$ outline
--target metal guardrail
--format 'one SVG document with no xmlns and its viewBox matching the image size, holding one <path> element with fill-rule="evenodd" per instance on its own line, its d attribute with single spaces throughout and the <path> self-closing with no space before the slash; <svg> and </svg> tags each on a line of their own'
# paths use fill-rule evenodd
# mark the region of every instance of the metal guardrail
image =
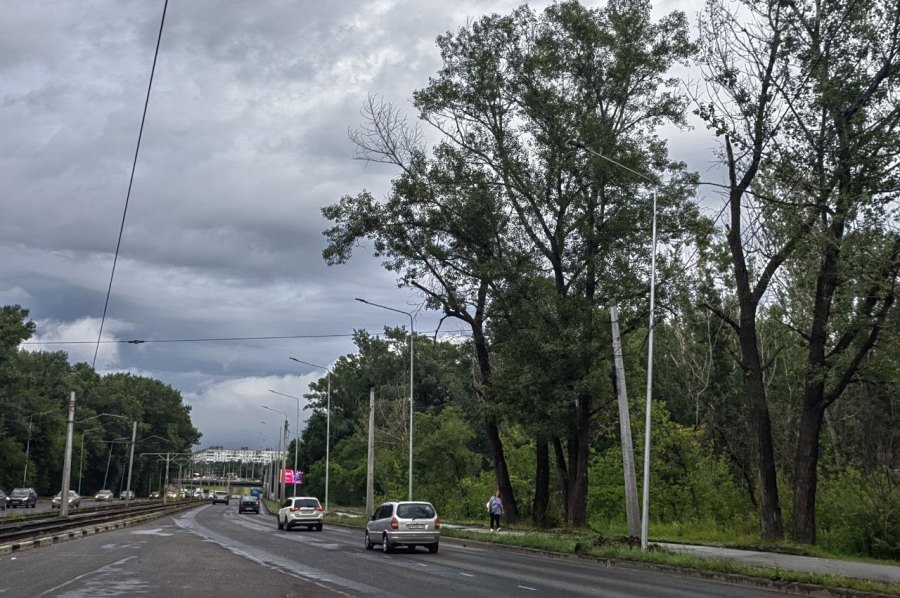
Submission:
<svg viewBox="0 0 900 598">
<path fill-rule="evenodd" d="M 202 504 L 202 501 L 179 501 L 164 505 L 157 502 L 139 504 L 98 507 L 92 508 L 88 511 L 81 511 L 64 518 L 57 516 L 52 516 L 0 524 L 0 545 L 12 542 L 25 541 L 87 527 L 111 523 L 137 516 L 155 513 L 164 513 Z"/>
</svg>

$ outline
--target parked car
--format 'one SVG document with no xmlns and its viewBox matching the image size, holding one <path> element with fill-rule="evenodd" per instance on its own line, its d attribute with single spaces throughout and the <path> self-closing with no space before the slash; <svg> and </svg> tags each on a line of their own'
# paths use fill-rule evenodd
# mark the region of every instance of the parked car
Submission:
<svg viewBox="0 0 900 598">
<path fill-rule="evenodd" d="M 432 553 L 438 553 L 440 534 L 440 520 L 432 504 L 418 501 L 391 501 L 384 503 L 377 508 L 367 524 L 365 534 L 365 549 L 372 550 L 375 544 L 380 544 L 384 553 L 391 553 L 396 546 L 405 546 L 412 552 L 416 546 L 424 546 Z"/>
<path fill-rule="evenodd" d="M 80 506 L 80 496 L 73 490 L 69 490 L 67 497 L 68 506 L 71 508 L 75 508 Z M 56 494 L 56 495 L 52 500 L 51 508 L 61 508 L 61 504 L 62 500 L 61 496 L 61 492 Z"/>
<path fill-rule="evenodd" d="M 239 507 L 239 513 L 243 513 L 245 511 L 250 511 L 254 512 L 258 514 L 260 511 L 260 505 L 258 497 L 250 495 L 244 495 L 240 498 Z"/>
<path fill-rule="evenodd" d="M 0 509 L 5 510 L 9 505 L 9 498 L 1 488 L 0 490 Z"/>
<path fill-rule="evenodd" d="M 229 505 L 229 496 L 228 492 L 224 491 L 215 491 L 212 495 L 212 504 L 216 504 L 220 502 Z"/>
<path fill-rule="evenodd" d="M 277 519 L 278 529 L 290 530 L 292 527 L 303 526 L 322 532 L 323 526 L 324 512 L 318 499 L 314 497 L 291 497 L 284 500 L 278 512 Z"/>
<path fill-rule="evenodd" d="M 100 491 L 95 495 L 94 500 L 97 502 L 111 502 L 114 497 L 113 491 L 106 489 Z"/>
<path fill-rule="evenodd" d="M 129 490 L 125 490 L 120 493 L 119 499 L 120 497 L 120 500 L 129 500 L 127 499 L 133 500 L 135 496 L 134 497 L 134 492 Z"/>
<path fill-rule="evenodd" d="M 11 507 L 29 507 L 33 508 L 36 506 L 37 498 L 37 494 L 33 488 L 16 488 L 9 495 Z"/>
<path fill-rule="evenodd" d="M 153 491 L 149 494 L 149 498 L 152 499 L 158 499 L 160 498 L 160 494 L 159 491 Z"/>
</svg>

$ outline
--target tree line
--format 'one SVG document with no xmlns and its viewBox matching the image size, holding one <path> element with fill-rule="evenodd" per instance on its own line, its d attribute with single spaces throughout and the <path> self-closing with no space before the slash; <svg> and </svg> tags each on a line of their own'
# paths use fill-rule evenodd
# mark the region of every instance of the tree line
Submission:
<svg viewBox="0 0 900 598">
<path fill-rule="evenodd" d="M 866 530 L 859 545 L 896 556 L 898 547 L 896 401 L 897 309 L 900 238 L 898 227 L 900 9 L 888 0 L 817 2 L 798 0 L 710 0 L 701 14 L 696 40 L 680 11 L 654 20 L 645 0 L 612 0 L 599 9 L 564 0 L 537 12 L 524 5 L 509 14 L 491 14 L 437 38 L 443 65 L 411 99 L 416 118 L 375 95 L 363 107 L 364 122 L 350 133 L 361 159 L 389 164 L 396 170 L 389 194 L 380 200 L 364 190 L 325 207 L 328 264 L 341 264 L 368 243 L 401 285 L 419 291 L 424 305 L 465 326 L 471 358 L 464 375 L 469 387 L 459 408 L 472 425 L 511 515 L 584 527 L 592 517 L 593 468 L 616 450 L 615 401 L 617 383 L 638 390 L 645 365 L 654 214 L 658 228 L 657 276 L 655 418 L 671 427 L 677 460 L 693 454 L 737 489 L 754 511 L 762 538 L 813 543 L 854 517 L 829 512 L 819 494 L 838 501 L 857 495 L 856 522 Z M 726 179 L 721 218 L 705 216 L 695 194 L 702 179 L 671 155 L 660 128 L 686 126 L 689 109 L 705 121 Z M 624 382 L 613 374 L 609 300 L 619 305 L 628 369 Z M 534 464 L 526 490 L 517 480 L 508 437 L 514 432 L 527 438 Z M 678 65 L 698 65 L 703 79 L 689 86 L 669 75 Z M 671 457 L 654 443 L 657 472 Z M 699 503 L 671 507 L 682 513 L 706 509 Z M 695 487 L 682 496 L 700 502 Z"/>
<path fill-rule="evenodd" d="M 34 487 L 40 496 L 52 496 L 61 489 L 69 393 L 76 393 L 76 421 L 89 420 L 76 424 L 73 444 L 71 488 L 88 495 L 106 487 L 118 494 L 125 488 L 133 421 L 138 421 L 132 487 L 142 497 L 159 488 L 160 466 L 156 457 L 139 457 L 140 452 L 188 452 L 201 436 L 190 420 L 190 407 L 183 403 L 180 392 L 159 380 L 123 373 L 100 375 L 86 363 L 70 364 L 66 352 L 28 351 L 19 347 L 35 333 L 35 323 L 28 319 L 29 310 L 17 305 L 0 306 L 0 488 L 8 492 L 15 487 Z"/>
</svg>

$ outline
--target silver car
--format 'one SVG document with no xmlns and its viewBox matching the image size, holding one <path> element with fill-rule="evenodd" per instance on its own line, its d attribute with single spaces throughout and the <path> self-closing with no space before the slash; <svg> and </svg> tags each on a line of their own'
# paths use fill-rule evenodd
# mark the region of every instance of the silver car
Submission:
<svg viewBox="0 0 900 598">
<path fill-rule="evenodd" d="M 406 546 L 409 551 L 414 551 L 416 546 L 426 546 L 430 553 L 438 553 L 440 534 L 440 520 L 432 504 L 419 501 L 392 501 L 384 503 L 377 508 L 366 526 L 365 539 L 365 549 L 372 550 L 375 544 L 380 544 L 384 553 L 391 553 L 396 546 Z"/>
</svg>

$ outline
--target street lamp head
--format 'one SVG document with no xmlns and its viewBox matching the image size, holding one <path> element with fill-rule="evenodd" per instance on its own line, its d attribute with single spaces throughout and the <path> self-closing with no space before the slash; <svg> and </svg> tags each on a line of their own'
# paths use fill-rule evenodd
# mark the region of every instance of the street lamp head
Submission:
<svg viewBox="0 0 900 598">
<path fill-rule="evenodd" d="M 362 298 L 357 297 L 355 300 L 360 302 L 368 304 L 369 302 L 366 300 Z"/>
</svg>

